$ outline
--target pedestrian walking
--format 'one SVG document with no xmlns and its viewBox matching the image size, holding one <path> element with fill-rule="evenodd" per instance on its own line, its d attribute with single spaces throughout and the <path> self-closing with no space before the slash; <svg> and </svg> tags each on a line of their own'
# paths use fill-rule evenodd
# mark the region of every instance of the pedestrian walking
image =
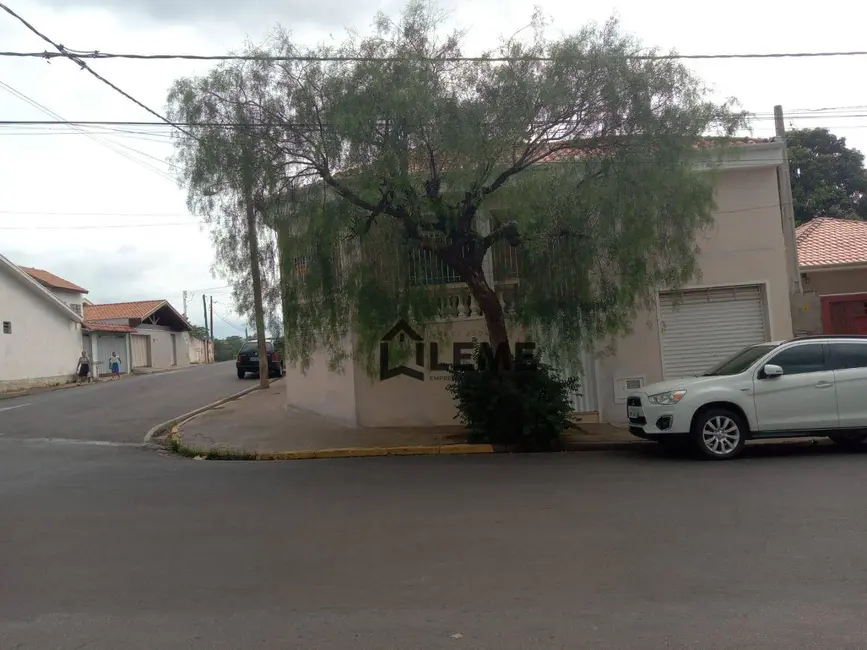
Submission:
<svg viewBox="0 0 867 650">
<path fill-rule="evenodd" d="M 120 378 L 120 369 L 121 361 L 116 352 L 112 352 L 111 356 L 109 360 L 109 364 L 111 371 L 113 380 Z"/>
<path fill-rule="evenodd" d="M 79 386 L 90 374 L 90 370 L 91 362 L 85 350 L 82 350 L 81 355 L 78 361 L 76 372 L 77 377 L 76 382 Z"/>
</svg>

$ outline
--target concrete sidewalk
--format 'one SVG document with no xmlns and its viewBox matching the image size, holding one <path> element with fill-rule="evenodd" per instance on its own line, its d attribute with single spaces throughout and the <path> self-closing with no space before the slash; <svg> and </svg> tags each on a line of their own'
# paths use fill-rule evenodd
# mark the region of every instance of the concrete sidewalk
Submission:
<svg viewBox="0 0 867 650">
<path fill-rule="evenodd" d="M 463 426 L 387 428 L 354 428 L 306 411 L 287 406 L 285 402 L 285 387 L 279 383 L 266 390 L 253 392 L 241 398 L 224 404 L 180 424 L 171 438 L 176 449 L 190 455 L 214 453 L 214 457 L 271 457 L 282 454 L 288 457 L 315 457 L 308 452 L 327 450 L 318 457 L 374 455 L 390 455 L 386 450 L 405 455 L 415 453 L 488 453 L 494 451 L 490 445 L 466 445 L 466 432 Z M 634 438 L 627 431 L 606 425 L 582 425 L 582 429 L 573 429 L 564 436 L 567 448 L 577 450 L 649 444 Z M 306 452 L 294 456 L 291 452 Z"/>
</svg>

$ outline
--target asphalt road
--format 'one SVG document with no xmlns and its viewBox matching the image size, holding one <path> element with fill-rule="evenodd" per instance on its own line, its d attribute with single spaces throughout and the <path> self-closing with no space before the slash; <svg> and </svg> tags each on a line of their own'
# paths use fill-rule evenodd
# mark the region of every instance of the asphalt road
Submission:
<svg viewBox="0 0 867 650">
<path fill-rule="evenodd" d="M 271 463 L 192 461 L 132 447 L 0 439 L 0 649 L 170 650 L 209 649 L 577 649 L 867 648 L 867 624 L 863 606 L 867 581 L 867 509 L 863 505 L 866 454 L 845 455 L 830 448 L 758 449 L 735 463 L 706 463 L 665 457 L 653 450 L 555 455 L 383 458 Z"/>
<path fill-rule="evenodd" d="M 90 385 L 34 394 L 0 401 L 0 439 L 28 439 L 51 438 L 127 443 L 141 443 L 145 434 L 151 427 L 254 385 L 259 379 L 238 380 L 232 361 L 191 367 L 170 372 L 129 376 L 117 381 L 105 381 Z"/>
</svg>

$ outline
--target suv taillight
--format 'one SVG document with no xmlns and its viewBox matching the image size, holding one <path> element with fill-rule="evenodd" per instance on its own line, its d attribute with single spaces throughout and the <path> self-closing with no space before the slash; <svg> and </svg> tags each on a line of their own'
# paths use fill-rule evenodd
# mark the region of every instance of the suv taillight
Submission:
<svg viewBox="0 0 867 650">
<path fill-rule="evenodd" d="M 240 362 L 241 360 L 241 356 L 240 351 L 237 356 L 237 362 Z"/>
<path fill-rule="evenodd" d="M 272 355 L 272 361 L 274 362 L 278 362 L 279 360 L 278 353 L 275 351 Z"/>
</svg>

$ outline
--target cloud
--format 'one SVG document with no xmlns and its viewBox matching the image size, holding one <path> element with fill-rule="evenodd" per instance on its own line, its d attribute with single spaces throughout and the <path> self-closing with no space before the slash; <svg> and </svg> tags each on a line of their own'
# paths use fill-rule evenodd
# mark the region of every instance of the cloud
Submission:
<svg viewBox="0 0 867 650">
<path fill-rule="evenodd" d="M 153 262 L 153 255 L 126 244 L 115 251 L 110 250 L 97 252 L 86 251 L 94 256 L 85 262 L 80 255 L 52 253 L 50 261 L 41 252 L 14 250 L 6 252 L 6 257 L 16 264 L 44 269 L 87 289 L 89 299 L 95 302 L 116 302 L 162 298 L 163 296 L 149 295 L 147 277 L 150 266 Z"/>
<path fill-rule="evenodd" d="M 391 12 L 402 5 L 395 0 L 380 0 L 370 3 L 360 3 L 343 0 L 320 0 L 314 3 L 303 0 L 254 0 L 246 3 L 232 0 L 75 0 L 72 8 L 69 0 L 41 0 L 44 6 L 65 10 L 74 9 L 102 9 L 116 15 L 134 19 L 145 17 L 156 23 L 176 25 L 186 25 L 207 23 L 230 24 L 247 28 L 279 23 L 292 31 L 295 24 L 313 25 L 329 29 L 357 26 L 359 22 L 370 23 L 378 10 Z"/>
</svg>

